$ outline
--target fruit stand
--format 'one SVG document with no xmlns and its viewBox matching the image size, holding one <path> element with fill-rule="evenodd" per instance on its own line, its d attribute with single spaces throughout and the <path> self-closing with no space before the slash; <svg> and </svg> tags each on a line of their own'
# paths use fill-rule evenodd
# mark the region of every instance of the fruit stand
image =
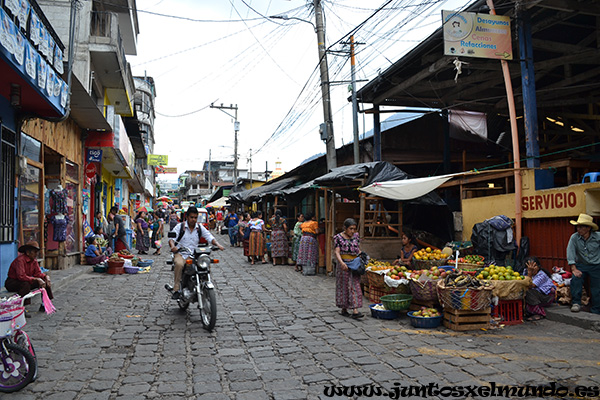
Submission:
<svg viewBox="0 0 600 400">
<path fill-rule="evenodd" d="M 523 322 L 523 301 L 525 293 L 531 284 L 531 279 L 513 271 L 511 267 L 497 266 L 493 264 L 486 265 L 483 256 L 471 255 L 450 261 L 448 254 L 436 249 L 426 248 L 416 252 L 412 261 L 413 269 L 372 259 L 367 266 L 367 272 L 365 276 L 365 295 L 371 302 L 378 303 L 370 306 L 373 317 L 384 319 L 396 319 L 404 314 L 388 308 L 383 300 L 391 295 L 406 295 L 411 297 L 408 316 L 412 326 L 420 328 L 434 328 L 443 323 L 446 328 L 458 331 L 489 328 L 493 318 L 506 326 Z"/>
</svg>

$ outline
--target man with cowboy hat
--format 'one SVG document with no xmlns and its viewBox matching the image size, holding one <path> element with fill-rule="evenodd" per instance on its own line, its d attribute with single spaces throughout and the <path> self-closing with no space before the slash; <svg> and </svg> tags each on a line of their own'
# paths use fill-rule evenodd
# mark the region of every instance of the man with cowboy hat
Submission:
<svg viewBox="0 0 600 400">
<path fill-rule="evenodd" d="M 571 312 L 579 312 L 581 308 L 581 300 L 583 283 L 586 276 L 590 277 L 590 293 L 592 301 L 592 305 L 591 312 L 600 314 L 600 235 L 597 224 L 593 222 L 593 217 L 589 215 L 581 213 L 576 221 L 570 220 L 571 225 L 576 225 L 577 232 L 570 237 L 567 248 L 567 261 L 570 267 L 573 275 L 570 286 L 572 299 Z"/>
<path fill-rule="evenodd" d="M 11 263 L 5 283 L 6 290 L 12 292 L 16 292 L 21 296 L 28 294 L 32 289 L 41 288 L 45 288 L 50 299 L 53 298 L 50 279 L 48 275 L 42 273 L 39 265 L 37 259 L 40 249 L 38 242 L 31 241 L 18 248 L 19 256 Z M 26 299 L 24 304 L 30 304 L 30 299 Z"/>
</svg>

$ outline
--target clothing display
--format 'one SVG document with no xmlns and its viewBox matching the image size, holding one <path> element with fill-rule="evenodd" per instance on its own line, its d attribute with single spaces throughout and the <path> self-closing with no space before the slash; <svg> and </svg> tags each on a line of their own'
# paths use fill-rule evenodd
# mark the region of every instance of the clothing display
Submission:
<svg viewBox="0 0 600 400">
<path fill-rule="evenodd" d="M 62 242 L 66 241 L 67 235 L 67 226 L 69 221 L 68 217 L 61 214 L 58 214 L 51 217 L 51 221 L 53 224 L 53 240 L 57 242 Z"/>
</svg>

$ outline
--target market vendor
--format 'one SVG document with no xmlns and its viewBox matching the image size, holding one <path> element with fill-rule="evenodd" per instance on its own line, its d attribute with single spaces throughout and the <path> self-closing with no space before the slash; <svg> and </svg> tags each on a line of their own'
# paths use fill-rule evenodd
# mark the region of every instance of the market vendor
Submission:
<svg viewBox="0 0 600 400">
<path fill-rule="evenodd" d="M 571 220 L 570 223 L 576 226 L 577 232 L 570 237 L 567 247 L 567 261 L 573 275 L 570 286 L 572 299 L 571 312 L 579 312 L 581 309 L 581 301 L 583 284 L 586 277 L 589 276 L 590 280 L 590 293 L 592 301 L 591 313 L 600 314 L 600 235 L 597 224 L 593 222 L 593 217 L 589 215 L 581 213 L 576 221 Z"/>
<path fill-rule="evenodd" d="M 545 307 L 549 306 L 554 302 L 555 298 L 556 289 L 552 281 L 550 274 L 545 270 L 541 268 L 538 257 L 529 257 L 524 260 L 527 270 L 527 274 L 532 280 L 532 287 L 528 289 L 525 295 L 525 305 L 527 316 L 526 321 L 537 321 L 546 317 Z"/>
<path fill-rule="evenodd" d="M 411 266 L 411 260 L 414 254 L 418 249 L 417 245 L 415 243 L 415 239 L 411 232 L 407 231 L 403 231 L 401 238 L 402 245 L 401 250 L 401 254 L 393 263 L 393 265 L 402 265 Z"/>
<path fill-rule="evenodd" d="M 51 287 L 50 277 L 42 272 L 37 260 L 40 250 L 39 243 L 33 240 L 18 248 L 20 254 L 11 264 L 8 271 L 8 276 L 5 282 L 5 288 L 10 292 L 16 292 L 22 297 L 29 293 L 34 289 L 41 288 L 45 288 L 50 299 L 53 299 Z M 26 299 L 24 304 L 30 304 L 30 299 Z"/>
</svg>

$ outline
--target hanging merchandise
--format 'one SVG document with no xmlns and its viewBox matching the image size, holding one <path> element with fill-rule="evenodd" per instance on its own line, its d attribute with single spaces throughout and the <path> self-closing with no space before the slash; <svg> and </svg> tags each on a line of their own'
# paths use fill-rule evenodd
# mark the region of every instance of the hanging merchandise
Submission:
<svg viewBox="0 0 600 400">
<path fill-rule="evenodd" d="M 52 220 L 54 230 L 53 233 L 53 240 L 57 242 L 62 242 L 66 241 L 67 233 L 68 217 L 60 213 L 51 217 L 51 222 Z"/>
<path fill-rule="evenodd" d="M 90 193 L 89 189 L 82 189 L 82 211 L 84 215 L 87 215 L 89 210 L 90 194 Z"/>
<path fill-rule="evenodd" d="M 26 31 L 27 27 L 27 22 L 29 14 L 30 6 L 27 0 L 20 0 L 19 10 L 17 16 L 20 26 L 23 31 Z"/>
<path fill-rule="evenodd" d="M 67 207 L 67 190 L 53 190 L 50 195 L 51 197 L 51 212 L 54 214 L 65 214 L 68 212 Z"/>
</svg>

